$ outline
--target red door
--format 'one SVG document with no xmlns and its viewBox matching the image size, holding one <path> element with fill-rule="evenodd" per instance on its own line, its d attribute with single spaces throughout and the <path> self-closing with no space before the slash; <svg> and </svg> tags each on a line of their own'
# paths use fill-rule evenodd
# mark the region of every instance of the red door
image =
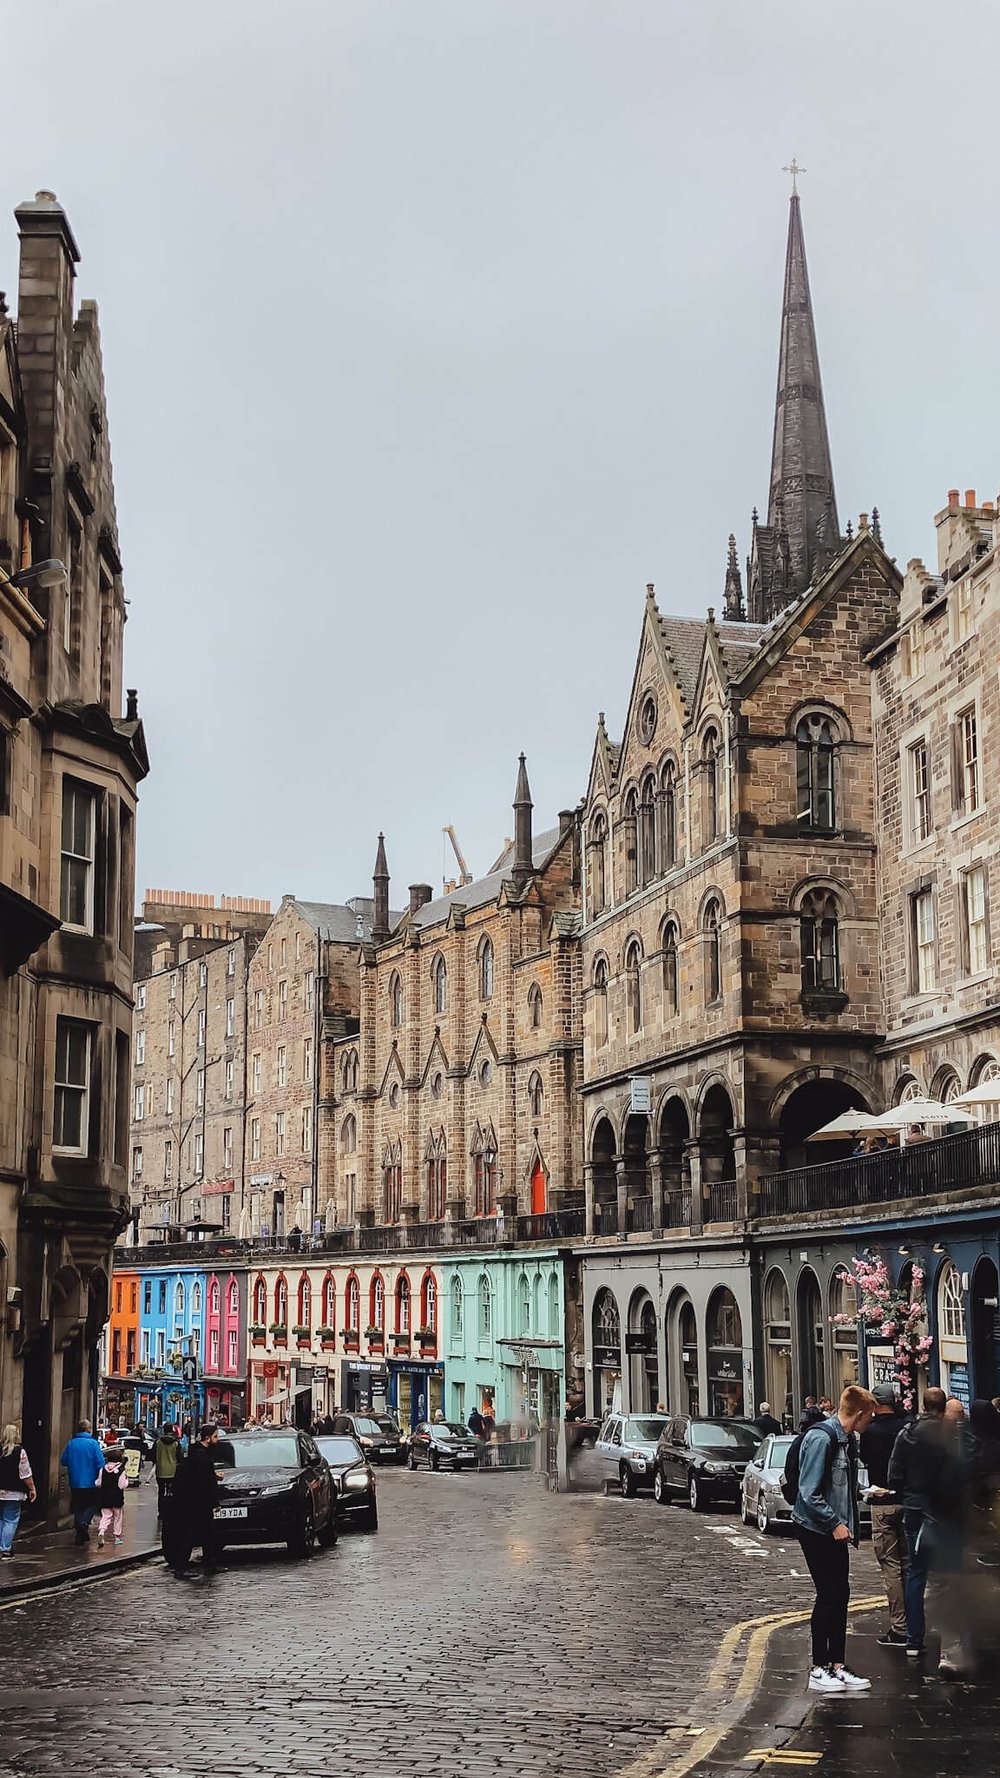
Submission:
<svg viewBox="0 0 1000 1778">
<path fill-rule="evenodd" d="M 544 1171 L 540 1163 L 536 1163 L 531 1179 L 531 1214 L 536 1215 L 544 1214 L 546 1208 L 546 1188 Z"/>
</svg>

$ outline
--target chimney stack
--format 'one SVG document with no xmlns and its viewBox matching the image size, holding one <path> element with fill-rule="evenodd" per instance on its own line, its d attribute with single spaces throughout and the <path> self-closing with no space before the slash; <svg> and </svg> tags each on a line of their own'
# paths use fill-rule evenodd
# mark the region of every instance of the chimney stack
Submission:
<svg viewBox="0 0 1000 1778">
<path fill-rule="evenodd" d="M 960 494 L 958 489 L 952 489 L 948 491 L 948 506 L 952 509 L 958 509 L 960 502 Z"/>
<path fill-rule="evenodd" d="M 433 897 L 433 891 L 430 885 L 424 884 L 414 884 L 409 886 L 409 911 L 411 915 L 430 902 Z"/>
<path fill-rule="evenodd" d="M 532 818 L 532 803 L 526 770 L 525 756 L 523 751 L 519 757 L 519 770 L 513 806 L 515 821 L 513 876 L 517 884 L 523 884 L 533 873 Z"/>
<path fill-rule="evenodd" d="M 374 944 L 380 943 L 389 937 L 389 876 L 384 843 L 384 835 L 379 832 L 377 854 L 373 874 L 374 902 L 372 936 Z"/>
<path fill-rule="evenodd" d="M 19 361 L 35 455 L 51 456 L 55 446 L 56 428 L 61 418 L 55 393 L 61 378 L 68 385 L 72 350 L 75 267 L 81 257 L 63 208 L 51 191 L 39 191 L 34 198 L 19 205 L 15 211 L 20 237 L 20 259 L 17 325 Z"/>
</svg>

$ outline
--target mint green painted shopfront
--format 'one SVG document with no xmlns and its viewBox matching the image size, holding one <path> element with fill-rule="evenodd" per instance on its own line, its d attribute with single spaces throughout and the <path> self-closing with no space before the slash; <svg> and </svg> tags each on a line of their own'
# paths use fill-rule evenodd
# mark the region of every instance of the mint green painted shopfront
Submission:
<svg viewBox="0 0 1000 1778">
<path fill-rule="evenodd" d="M 561 1420 L 564 1410 L 565 1338 L 564 1261 L 554 1250 L 523 1249 L 500 1253 L 487 1248 L 459 1258 L 441 1260 L 443 1295 L 443 1355 L 445 1362 L 445 1410 L 447 1419 L 466 1424 L 473 1408 L 491 1404 L 500 1437 L 521 1438 L 541 1424 Z"/>
</svg>

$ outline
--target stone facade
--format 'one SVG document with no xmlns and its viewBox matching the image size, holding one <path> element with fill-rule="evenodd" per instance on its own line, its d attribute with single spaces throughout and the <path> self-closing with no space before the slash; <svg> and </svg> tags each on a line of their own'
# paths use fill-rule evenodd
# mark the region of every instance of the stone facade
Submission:
<svg viewBox="0 0 1000 1778">
<path fill-rule="evenodd" d="M 99 1338 L 108 1312 L 112 1244 L 127 1215 L 128 1108 L 136 790 L 149 765 L 133 692 L 122 715 L 122 647 L 125 612 L 96 306 L 86 301 L 74 312 L 75 269 L 79 255 L 66 215 L 50 192 L 16 211 L 21 240 L 17 327 L 0 314 L 0 1303 L 0 1404 L 3 1420 L 21 1421 L 43 1503 L 53 1510 L 59 1492 L 59 1453 L 78 1416 L 91 1408 Z M 31 563 L 56 566 L 33 577 Z"/>
<path fill-rule="evenodd" d="M 579 862 L 576 818 L 566 813 L 557 828 L 532 839 L 530 799 L 514 806 L 521 839 L 507 848 L 488 877 L 433 900 L 428 886 L 414 885 L 407 913 L 379 933 L 376 901 L 376 941 L 362 954 L 359 1034 L 329 1043 L 325 1057 L 322 1173 L 330 1223 L 441 1223 L 499 1214 L 543 1215 L 578 1203 L 581 1186 L 578 1097 L 581 1046 L 579 987 Z M 376 876 L 376 895 L 388 895 L 388 879 Z"/>
</svg>

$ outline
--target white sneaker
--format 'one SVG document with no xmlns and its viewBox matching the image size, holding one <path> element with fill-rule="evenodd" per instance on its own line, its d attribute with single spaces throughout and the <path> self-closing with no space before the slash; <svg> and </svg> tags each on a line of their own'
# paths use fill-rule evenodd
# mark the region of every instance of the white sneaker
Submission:
<svg viewBox="0 0 1000 1778">
<path fill-rule="evenodd" d="M 97 1548 L 103 1548 L 105 1543 L 105 1536 L 103 1533 L 99 1533 L 97 1539 Z"/>
<path fill-rule="evenodd" d="M 839 1678 L 846 1690 L 854 1692 L 867 1691 L 871 1689 L 871 1681 L 854 1673 L 845 1664 L 833 1669 L 834 1675 Z"/>
<path fill-rule="evenodd" d="M 121 1546 L 122 1542 L 122 1538 L 118 1536 L 114 1537 L 114 1543 L 116 1547 Z"/>
<path fill-rule="evenodd" d="M 836 1671 L 820 1666 L 811 1668 L 808 1681 L 808 1690 L 825 1693 L 843 1695 L 847 1689 L 840 1675 L 843 1669 Z"/>
</svg>

